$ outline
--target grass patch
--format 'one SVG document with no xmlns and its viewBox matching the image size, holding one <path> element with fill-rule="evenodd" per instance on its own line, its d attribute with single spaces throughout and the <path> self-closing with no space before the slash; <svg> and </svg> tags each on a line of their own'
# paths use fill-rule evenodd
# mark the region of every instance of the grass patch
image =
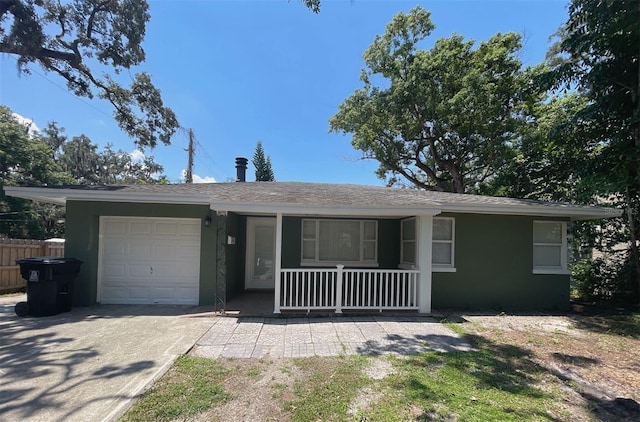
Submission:
<svg viewBox="0 0 640 422">
<path fill-rule="evenodd" d="M 586 317 L 584 322 L 587 326 L 587 329 L 618 335 L 626 337 L 636 338 L 640 338 L 640 313 L 633 313 L 631 314 L 606 316 L 602 317 Z"/>
<path fill-rule="evenodd" d="M 606 315 L 577 315 L 571 316 L 572 325 L 576 328 L 596 333 L 616 335 L 636 339 L 640 339 L 640 312 L 634 312 L 632 313 Z"/>
<path fill-rule="evenodd" d="M 190 417 L 225 402 L 232 396 L 224 390 L 222 384 L 229 370 L 214 360 L 189 356 L 183 356 L 178 358 L 170 370 L 148 391 L 141 398 L 119 421 L 168 421 Z"/>
<path fill-rule="evenodd" d="M 397 371 L 382 381 L 380 388 L 385 395 L 363 415 L 367 421 L 442 420 L 481 421 L 528 421 L 553 419 L 554 401 L 560 398 L 557 394 L 543 391 L 535 386 L 544 375 L 544 370 L 532 361 L 528 351 L 517 347 L 491 343 L 482 338 L 475 338 L 474 342 L 481 348 L 476 352 L 453 352 L 449 353 L 427 352 L 404 359 L 390 359 Z"/>
<path fill-rule="evenodd" d="M 467 334 L 467 330 L 464 328 L 462 323 L 460 323 L 449 321 L 445 319 L 440 322 L 457 334 L 461 336 L 463 336 Z"/>
<path fill-rule="evenodd" d="M 363 385 L 367 382 L 367 378 L 363 371 L 368 364 L 368 358 L 361 356 L 342 356 L 334 358 L 318 358 L 296 359 L 295 363 L 301 371 L 304 374 L 295 381 L 294 392 L 297 398 L 285 404 L 285 410 L 291 413 L 291 421 L 342 421 L 350 419 L 348 412 L 349 403 L 354 399 Z"/>
<path fill-rule="evenodd" d="M 276 383 L 272 385 L 272 398 L 277 399 L 278 399 L 282 398 L 285 392 L 288 388 L 288 385 L 284 383 Z"/>
<path fill-rule="evenodd" d="M 247 370 L 247 376 L 251 377 L 252 378 L 257 378 L 261 375 L 262 371 L 263 370 L 259 367 L 255 366 L 256 367 L 252 367 Z"/>
</svg>

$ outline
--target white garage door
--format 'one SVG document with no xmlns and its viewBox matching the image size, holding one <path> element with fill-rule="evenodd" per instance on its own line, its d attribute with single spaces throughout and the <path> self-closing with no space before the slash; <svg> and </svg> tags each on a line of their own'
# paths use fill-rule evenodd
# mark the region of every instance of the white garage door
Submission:
<svg viewBox="0 0 640 422">
<path fill-rule="evenodd" d="M 100 258 L 98 281 L 98 301 L 105 304 L 199 304 L 200 239 L 201 223 L 199 219 L 149 218 L 126 217 L 100 217 Z"/>
</svg>

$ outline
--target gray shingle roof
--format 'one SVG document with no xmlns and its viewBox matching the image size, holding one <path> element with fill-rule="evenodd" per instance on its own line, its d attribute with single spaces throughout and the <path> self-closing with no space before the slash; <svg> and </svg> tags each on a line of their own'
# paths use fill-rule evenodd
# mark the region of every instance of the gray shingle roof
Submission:
<svg viewBox="0 0 640 422">
<path fill-rule="evenodd" d="M 307 207 L 326 208 L 389 208 L 408 209 L 426 208 L 457 212 L 518 213 L 534 214 L 535 210 L 580 218 L 593 217 L 597 214 L 614 217 L 620 214 L 619 210 L 554 202 L 550 202 L 419 190 L 345 184 L 307 183 L 303 182 L 233 182 L 229 183 L 151 185 L 111 186 L 65 186 L 38 188 L 32 188 L 46 193 L 42 197 L 50 198 L 64 193 L 65 198 L 78 198 L 107 200 L 111 197 L 129 197 L 146 202 L 144 198 L 151 198 L 155 201 L 160 201 L 164 198 L 171 198 L 175 202 L 177 198 L 187 198 L 184 202 L 195 202 L 210 203 L 212 210 L 223 204 L 230 209 L 233 205 L 280 206 L 299 208 Z"/>
</svg>

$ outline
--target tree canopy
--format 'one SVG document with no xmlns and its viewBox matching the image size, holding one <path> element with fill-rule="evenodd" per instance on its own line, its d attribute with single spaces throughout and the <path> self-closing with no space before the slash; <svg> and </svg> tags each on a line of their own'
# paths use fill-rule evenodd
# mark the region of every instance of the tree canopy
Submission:
<svg viewBox="0 0 640 422">
<path fill-rule="evenodd" d="M 640 0 L 572 0 L 569 6 L 569 17 L 559 32 L 559 39 L 550 52 L 550 62 L 553 67 L 545 79 L 552 89 L 559 91 L 575 88 L 585 98 L 585 105 L 570 118 L 569 123 L 579 122 L 584 148 L 596 148 L 598 152 L 580 165 L 588 170 L 584 176 L 591 189 L 591 196 L 606 200 L 610 204 L 619 204 L 626 209 L 626 222 L 621 231 L 629 241 L 630 251 L 628 261 L 632 276 L 636 281 L 636 299 L 640 298 L 640 65 Z"/>
<path fill-rule="evenodd" d="M 0 0 L 0 52 L 16 56 L 19 71 L 29 75 L 31 66 L 39 66 L 46 71 L 55 73 L 64 79 L 69 90 L 77 96 L 93 98 L 95 95 L 110 102 L 114 108 L 114 117 L 121 129 L 132 137 L 137 146 L 153 148 L 159 141 L 167 145 L 179 124 L 173 111 L 164 105 L 159 89 L 152 84 L 150 75 L 144 72 L 133 75 L 130 87 L 121 86 L 122 70 L 129 70 L 145 61 L 145 53 L 142 47 L 146 24 L 150 18 L 147 1 L 143 0 L 93 0 L 66 2 L 51 0 Z"/>
<path fill-rule="evenodd" d="M 517 54 L 521 47 L 520 36 L 514 33 L 498 34 L 478 45 L 457 35 L 437 40 L 431 50 L 420 50 L 418 45 L 434 30 L 429 11 L 416 7 L 407 14 L 401 12 L 388 24 L 383 35 L 377 36 L 363 55 L 366 66 L 361 75 L 364 87 L 357 90 L 340 105 L 338 111 L 330 120 L 331 131 L 352 134 L 352 145 L 363 153 L 363 158 L 373 158 L 380 162 L 377 175 L 392 184 L 399 182 L 399 177 L 418 187 L 443 191 L 465 192 L 472 191 L 491 177 L 510 157 L 510 145 L 517 138 L 515 133 L 519 119 L 518 109 L 523 99 L 523 72 Z"/>
<path fill-rule="evenodd" d="M 0 234 L 18 238 L 43 238 L 61 235 L 64 227 L 59 223 L 64 217 L 64 208 L 6 196 L 2 187 L 9 185 L 47 185 L 163 183 L 167 178 L 162 175 L 163 167 L 155 162 L 152 156 L 146 156 L 138 160 L 122 150 L 114 150 L 110 144 L 100 151 L 97 146 L 85 135 L 75 136 L 69 140 L 60 127 L 54 122 L 49 123 L 41 133 L 30 134 L 27 127 L 18 121 L 9 108 L 0 105 Z"/>
<path fill-rule="evenodd" d="M 275 178 L 271 163 L 270 157 L 265 155 L 263 147 L 261 141 L 258 141 L 253 157 L 252 162 L 254 166 L 255 170 L 255 177 L 256 181 L 275 181 Z"/>
</svg>

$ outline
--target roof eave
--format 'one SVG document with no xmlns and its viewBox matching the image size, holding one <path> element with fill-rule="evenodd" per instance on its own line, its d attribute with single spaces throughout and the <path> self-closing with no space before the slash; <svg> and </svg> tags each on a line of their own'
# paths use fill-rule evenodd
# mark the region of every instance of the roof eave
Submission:
<svg viewBox="0 0 640 422">
<path fill-rule="evenodd" d="M 552 206 L 538 205 L 516 205 L 487 206 L 451 204 L 442 204 L 442 212 L 476 213 L 481 214 L 515 215 L 549 217 L 559 217 L 569 218 L 572 220 L 584 220 L 619 217 L 623 214 L 622 210 L 610 208 L 598 207 L 587 207 L 565 205 Z"/>
<path fill-rule="evenodd" d="M 4 186 L 6 195 L 27 199 L 63 205 L 68 201 L 92 201 L 115 202 L 158 203 L 181 204 L 190 204 L 209 205 L 211 198 L 207 195 L 172 195 L 153 193 L 148 193 L 138 192 L 134 193 L 107 191 L 80 191 L 73 189 L 56 189 L 55 192 L 48 188 Z"/>
</svg>

